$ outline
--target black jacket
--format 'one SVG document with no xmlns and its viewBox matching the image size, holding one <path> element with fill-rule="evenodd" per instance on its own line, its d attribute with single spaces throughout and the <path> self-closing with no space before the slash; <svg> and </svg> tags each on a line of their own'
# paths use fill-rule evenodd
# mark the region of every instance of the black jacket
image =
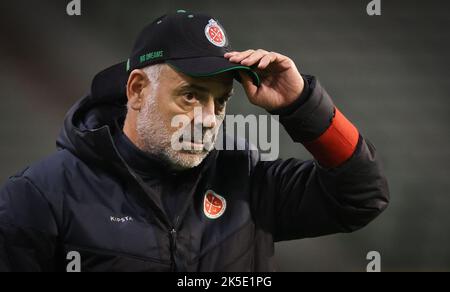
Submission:
<svg viewBox="0 0 450 292">
<path fill-rule="evenodd" d="M 324 169 L 315 160 L 304 161 L 297 159 L 279 160 L 268 162 L 260 161 L 256 151 L 212 151 L 200 166 L 184 172 L 173 173 L 155 162 L 155 179 L 166 193 L 177 192 L 185 199 L 173 220 L 168 218 L 161 201 L 161 188 L 152 188 L 129 166 L 118 152 L 112 138 L 113 123 L 125 110 L 125 97 L 112 95 L 92 88 L 91 94 L 77 102 L 67 114 L 62 131 L 57 141 L 58 151 L 11 177 L 0 191 L 0 271 L 65 271 L 66 255 L 70 250 L 81 253 L 81 271 L 273 271 L 274 242 L 278 241 L 318 236 L 340 232 L 351 232 L 365 226 L 385 209 L 388 203 L 388 188 L 373 146 L 360 136 L 357 148 L 350 159 L 336 169 Z M 283 112 L 279 119 L 296 143 L 305 137 L 317 137 L 327 128 L 333 115 L 333 102 L 313 77 L 310 81 L 311 94 L 300 105 Z M 226 209 L 222 216 L 212 220 L 204 214 L 204 196 L 209 189 L 226 199 Z"/>
</svg>

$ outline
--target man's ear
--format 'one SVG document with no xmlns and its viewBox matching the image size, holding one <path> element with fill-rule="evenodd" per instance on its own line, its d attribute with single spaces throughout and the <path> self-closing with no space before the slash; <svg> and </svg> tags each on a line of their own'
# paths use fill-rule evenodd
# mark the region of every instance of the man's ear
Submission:
<svg viewBox="0 0 450 292">
<path fill-rule="evenodd" d="M 144 89 L 148 86 L 150 82 L 145 72 L 139 69 L 135 69 L 130 73 L 127 84 L 127 91 L 128 105 L 134 110 L 138 111 L 141 109 L 147 91 Z"/>
</svg>

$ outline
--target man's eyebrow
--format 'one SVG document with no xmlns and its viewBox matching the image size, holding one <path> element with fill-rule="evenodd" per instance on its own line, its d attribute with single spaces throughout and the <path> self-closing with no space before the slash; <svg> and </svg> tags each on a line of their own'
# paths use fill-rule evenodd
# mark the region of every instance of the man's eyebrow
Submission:
<svg viewBox="0 0 450 292">
<path fill-rule="evenodd" d="M 194 84 L 185 84 L 179 88 L 179 91 L 188 90 L 188 89 L 193 90 L 191 89 L 203 92 L 210 92 L 210 89 L 206 87 L 200 85 Z M 232 88 L 232 89 L 226 92 L 223 96 L 224 97 L 229 97 L 233 95 L 234 93 L 234 88 Z"/>
</svg>

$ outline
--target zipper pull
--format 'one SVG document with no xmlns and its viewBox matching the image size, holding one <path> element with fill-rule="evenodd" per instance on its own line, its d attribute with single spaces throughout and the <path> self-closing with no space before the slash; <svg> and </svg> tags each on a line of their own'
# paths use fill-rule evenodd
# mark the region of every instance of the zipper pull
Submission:
<svg viewBox="0 0 450 292">
<path fill-rule="evenodd" d="M 170 241 L 170 247 L 171 263 L 172 261 L 171 267 L 171 271 L 173 272 L 177 271 L 176 258 L 175 260 L 176 254 L 175 256 L 176 250 L 176 232 L 175 228 L 173 228 L 169 231 Z"/>
<path fill-rule="evenodd" d="M 176 232 L 175 228 L 173 228 L 170 230 L 171 246 L 172 248 L 176 248 L 176 238 L 177 230 Z"/>
</svg>

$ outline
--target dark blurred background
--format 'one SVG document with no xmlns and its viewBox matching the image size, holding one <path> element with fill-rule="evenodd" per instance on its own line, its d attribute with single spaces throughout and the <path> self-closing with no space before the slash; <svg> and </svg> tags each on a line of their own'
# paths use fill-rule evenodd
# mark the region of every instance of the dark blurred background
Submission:
<svg viewBox="0 0 450 292">
<path fill-rule="evenodd" d="M 389 209 L 365 229 L 350 235 L 338 235 L 277 244 L 276 254 L 279 271 L 365 271 L 367 253 L 373 250 L 381 252 L 382 271 L 450 271 L 450 139 L 449 130 L 450 56 L 450 2 L 434 0 L 420 1 L 382 0 L 382 16 L 367 16 L 366 7 L 370 0 L 220 1 L 116 1 L 82 0 L 82 16 L 68 16 L 65 9 L 70 0 L 0 1 L 0 184 L 24 166 L 53 152 L 56 138 L 66 111 L 79 98 L 88 92 L 91 78 L 100 70 L 127 58 L 134 39 L 144 25 L 168 11 L 183 9 L 210 13 L 219 19 L 226 29 L 235 49 L 262 48 L 279 52 L 293 58 L 300 70 L 318 76 L 339 107 L 377 147 L 390 183 L 392 201 Z M 309 154 L 282 132 L 281 157 L 299 156 L 309 160 Z M 240 88 L 231 104 L 230 113 L 265 113 L 249 104 Z"/>
</svg>

